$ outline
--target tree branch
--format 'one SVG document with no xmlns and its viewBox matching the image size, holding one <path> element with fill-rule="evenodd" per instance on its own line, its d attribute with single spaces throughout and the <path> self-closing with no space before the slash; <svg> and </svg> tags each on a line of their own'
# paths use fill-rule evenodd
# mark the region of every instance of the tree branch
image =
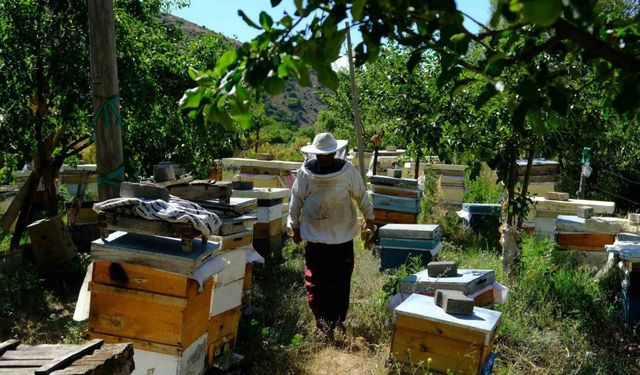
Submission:
<svg viewBox="0 0 640 375">
<path fill-rule="evenodd" d="M 520 61 L 527 61 L 532 59 L 539 54 L 545 51 L 553 48 L 561 43 L 562 37 L 555 35 L 544 43 L 535 46 L 518 54 L 515 58 L 515 60 Z"/>
<path fill-rule="evenodd" d="M 565 39 L 569 39 L 576 43 L 588 51 L 593 53 L 606 61 L 628 73 L 636 73 L 640 64 L 640 60 L 631 55 L 622 52 L 616 49 L 594 36 L 585 32 L 560 17 L 552 27 L 556 30 L 558 35 Z"/>
</svg>

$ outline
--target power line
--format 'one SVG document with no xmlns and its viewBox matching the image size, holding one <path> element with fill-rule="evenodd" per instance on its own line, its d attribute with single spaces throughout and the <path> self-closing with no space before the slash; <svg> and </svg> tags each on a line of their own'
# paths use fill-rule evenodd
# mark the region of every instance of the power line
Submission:
<svg viewBox="0 0 640 375">
<path fill-rule="evenodd" d="M 629 179 L 623 176 L 610 171 L 605 169 L 600 169 L 605 172 L 609 174 L 620 178 L 628 182 L 638 185 L 640 185 L 640 182 Z"/>
<path fill-rule="evenodd" d="M 629 202 L 633 204 L 633 205 L 640 206 L 640 202 L 637 202 L 620 195 L 611 192 L 601 188 L 599 188 L 595 185 L 589 185 L 589 187 L 612 196 L 622 199 Z M 567 176 L 564 177 L 576 183 L 579 181 Z"/>
</svg>

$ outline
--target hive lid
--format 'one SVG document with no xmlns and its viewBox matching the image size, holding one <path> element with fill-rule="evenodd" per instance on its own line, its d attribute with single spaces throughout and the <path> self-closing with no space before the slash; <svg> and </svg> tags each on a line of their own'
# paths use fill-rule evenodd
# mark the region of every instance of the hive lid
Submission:
<svg viewBox="0 0 640 375">
<path fill-rule="evenodd" d="M 430 240 L 440 235 L 440 227 L 436 224 L 387 224 L 379 228 L 380 237 L 389 237 L 413 239 L 423 239 Z"/>
</svg>

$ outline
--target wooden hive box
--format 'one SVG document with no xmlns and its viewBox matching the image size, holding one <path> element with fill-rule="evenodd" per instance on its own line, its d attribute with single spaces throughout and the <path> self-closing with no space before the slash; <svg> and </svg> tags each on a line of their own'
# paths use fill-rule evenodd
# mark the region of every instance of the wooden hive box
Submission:
<svg viewBox="0 0 640 375">
<path fill-rule="evenodd" d="M 261 239 L 267 239 L 276 235 L 282 235 L 283 231 L 283 216 L 281 212 L 278 218 L 266 223 L 258 223 L 254 224 L 253 229 L 253 237 Z"/>
<path fill-rule="evenodd" d="M 446 373 L 450 370 L 457 375 L 476 375 L 480 373 L 492 350 L 495 333 L 501 318 L 502 313 L 474 306 L 473 315 L 454 315 L 446 314 L 443 309 L 435 305 L 433 297 L 413 294 L 394 310 L 395 320 L 391 348 L 391 354 L 398 360 L 404 363 L 407 369 L 412 369 L 421 362 L 425 364 L 431 359 L 430 370 Z"/>
<path fill-rule="evenodd" d="M 238 333 L 238 328 L 241 315 L 241 309 L 239 305 L 238 307 L 231 309 L 217 315 L 210 317 L 208 326 L 207 345 L 207 363 L 209 367 L 213 366 L 216 357 L 234 351 Z"/>
<path fill-rule="evenodd" d="M 372 204 L 375 209 L 380 209 L 388 211 L 411 213 L 416 214 L 420 212 L 420 200 L 414 198 L 402 197 L 372 193 Z"/>
<path fill-rule="evenodd" d="M 180 355 L 206 332 L 214 280 L 210 277 L 201 288 L 198 282 L 185 276 L 139 265 L 99 261 L 94 263 L 92 282 L 88 285 L 91 292 L 89 331 L 92 336 L 102 338 L 109 342 L 133 342 L 136 349 L 161 353 L 174 356 Z"/>
<path fill-rule="evenodd" d="M 414 213 L 407 213 L 390 211 L 378 209 L 374 209 L 373 211 L 374 215 L 374 220 L 375 224 L 380 225 L 395 223 L 412 224 L 416 224 L 418 215 Z"/>
<path fill-rule="evenodd" d="M 179 353 L 174 355 L 141 349 L 137 347 L 134 341 L 134 353 L 135 369 L 131 375 L 199 375 L 204 374 L 206 370 L 207 344 L 207 333 L 205 333 L 187 348 Z"/>
<path fill-rule="evenodd" d="M 209 317 L 217 316 L 230 310 L 235 309 L 240 307 L 243 293 L 243 287 L 247 262 L 247 255 L 248 247 L 223 252 L 221 256 L 227 263 L 224 269 L 213 277 L 216 286 L 213 288 L 209 313 Z"/>
<path fill-rule="evenodd" d="M 397 238 L 423 240 L 432 240 L 440 237 L 440 226 L 436 224 L 388 224 L 379 228 L 379 236 L 382 238 Z"/>
<path fill-rule="evenodd" d="M 373 193 L 387 195 L 420 199 L 422 195 L 422 191 L 417 188 L 413 188 L 393 186 L 380 185 L 372 184 L 372 189 Z"/>
</svg>

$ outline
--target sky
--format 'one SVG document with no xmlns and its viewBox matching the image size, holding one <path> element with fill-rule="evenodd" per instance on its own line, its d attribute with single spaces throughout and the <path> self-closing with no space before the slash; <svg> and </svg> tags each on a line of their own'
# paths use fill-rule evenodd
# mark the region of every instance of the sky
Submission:
<svg viewBox="0 0 640 375">
<path fill-rule="evenodd" d="M 277 8 L 271 8 L 269 0 L 192 0 L 189 7 L 171 11 L 174 15 L 184 18 L 192 22 L 243 42 L 247 41 L 259 34 L 259 30 L 250 27 L 239 17 L 237 11 L 241 9 L 253 20 L 257 23 L 259 13 L 263 10 L 270 14 L 275 21 L 279 20 L 285 10 L 293 14 L 295 8 L 293 0 L 284 0 Z M 487 24 L 490 18 L 490 9 L 489 0 L 457 0 L 458 8 L 478 21 Z M 472 31 L 477 31 L 478 26 L 469 19 L 465 19 L 465 26 Z M 361 41 L 361 37 L 354 32 L 352 36 L 354 45 Z"/>
</svg>

